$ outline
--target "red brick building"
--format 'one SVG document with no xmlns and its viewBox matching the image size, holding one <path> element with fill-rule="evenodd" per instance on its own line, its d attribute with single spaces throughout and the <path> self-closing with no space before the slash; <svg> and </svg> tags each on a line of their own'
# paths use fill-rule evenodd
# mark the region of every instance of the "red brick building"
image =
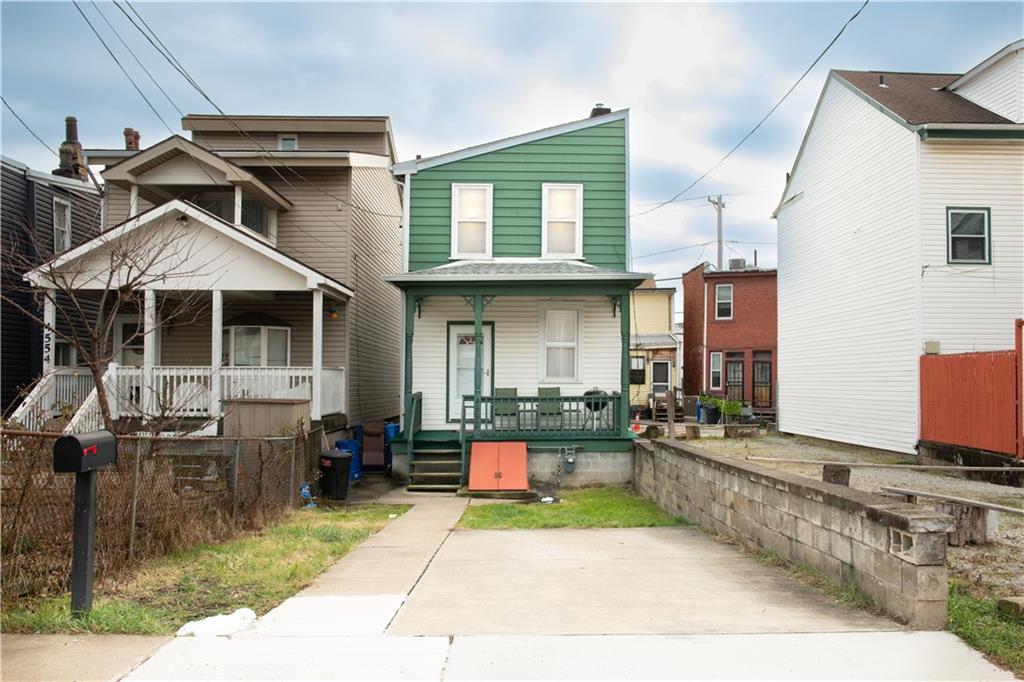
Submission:
<svg viewBox="0 0 1024 682">
<path fill-rule="evenodd" d="M 749 268 L 742 259 L 733 259 L 728 270 L 719 271 L 704 262 L 683 275 L 683 327 L 684 367 L 683 388 L 686 395 L 710 394 L 741 401 L 757 412 L 774 412 L 776 407 L 776 346 L 777 340 L 776 273 L 774 269 Z"/>
</svg>

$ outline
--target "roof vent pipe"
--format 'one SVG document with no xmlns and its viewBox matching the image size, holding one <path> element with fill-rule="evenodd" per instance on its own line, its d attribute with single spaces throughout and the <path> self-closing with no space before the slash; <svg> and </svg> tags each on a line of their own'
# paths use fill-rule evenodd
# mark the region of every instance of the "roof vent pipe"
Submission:
<svg viewBox="0 0 1024 682">
<path fill-rule="evenodd" d="M 592 109 L 590 113 L 590 118 L 606 115 L 611 113 L 611 109 L 607 107 L 602 103 L 596 103 Z"/>
<path fill-rule="evenodd" d="M 878 86 L 881 88 L 888 88 L 889 86 L 885 83 L 884 78 L 884 74 L 880 74 L 879 77 L 879 81 Z"/>
</svg>

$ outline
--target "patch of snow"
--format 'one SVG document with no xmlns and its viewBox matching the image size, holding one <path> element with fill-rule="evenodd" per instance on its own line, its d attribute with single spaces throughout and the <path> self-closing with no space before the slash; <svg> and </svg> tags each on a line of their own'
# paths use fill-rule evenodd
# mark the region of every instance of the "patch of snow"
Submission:
<svg viewBox="0 0 1024 682">
<path fill-rule="evenodd" d="M 222 614 L 195 621 L 188 622 L 179 629 L 176 634 L 177 637 L 228 637 L 251 627 L 255 621 L 257 616 L 254 611 L 248 608 L 241 608 L 230 614 Z"/>
</svg>

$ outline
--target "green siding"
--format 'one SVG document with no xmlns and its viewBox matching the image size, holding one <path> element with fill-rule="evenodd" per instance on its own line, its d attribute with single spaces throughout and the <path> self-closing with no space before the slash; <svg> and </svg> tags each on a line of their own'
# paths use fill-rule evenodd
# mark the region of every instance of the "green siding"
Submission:
<svg viewBox="0 0 1024 682">
<path fill-rule="evenodd" d="M 585 260 L 594 265 L 625 270 L 627 200 L 626 195 L 626 160 L 625 121 L 617 120 L 608 123 L 531 142 L 424 170 L 412 176 L 410 216 L 410 270 L 419 270 L 448 263 L 451 250 L 451 184 L 462 182 L 493 183 L 493 257 L 539 257 L 541 253 L 541 184 L 547 182 L 570 182 L 584 184 L 583 235 Z"/>
</svg>

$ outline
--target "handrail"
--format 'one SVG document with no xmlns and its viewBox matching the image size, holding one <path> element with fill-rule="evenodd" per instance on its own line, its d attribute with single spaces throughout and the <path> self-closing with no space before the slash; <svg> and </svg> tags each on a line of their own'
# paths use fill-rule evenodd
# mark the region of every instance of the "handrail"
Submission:
<svg viewBox="0 0 1024 682">
<path fill-rule="evenodd" d="M 48 373 L 40 378 L 29 393 L 11 415 L 10 421 L 18 423 L 30 430 L 36 430 L 50 416 L 51 408 L 42 406 L 42 402 L 49 393 L 54 384 L 54 373 Z"/>
<path fill-rule="evenodd" d="M 621 435 L 620 407 L 623 396 L 616 394 L 561 396 L 519 396 L 511 397 L 481 396 L 478 408 L 473 396 L 464 396 L 460 424 L 460 440 L 488 438 L 557 437 L 609 437 Z M 469 427 L 475 423 L 479 425 L 469 432 Z"/>
<path fill-rule="evenodd" d="M 98 430 L 105 426 L 99 403 L 97 388 L 95 386 L 79 407 L 72 418 L 62 431 L 65 433 L 86 432 Z M 118 367 L 116 363 L 110 363 L 101 380 L 108 398 L 108 407 L 114 416 L 113 402 L 117 398 L 112 395 L 117 376 Z"/>
<path fill-rule="evenodd" d="M 414 459 L 414 446 L 415 434 L 421 430 L 422 420 L 422 392 L 414 392 L 408 395 L 406 414 L 406 436 L 410 470 Z"/>
</svg>

